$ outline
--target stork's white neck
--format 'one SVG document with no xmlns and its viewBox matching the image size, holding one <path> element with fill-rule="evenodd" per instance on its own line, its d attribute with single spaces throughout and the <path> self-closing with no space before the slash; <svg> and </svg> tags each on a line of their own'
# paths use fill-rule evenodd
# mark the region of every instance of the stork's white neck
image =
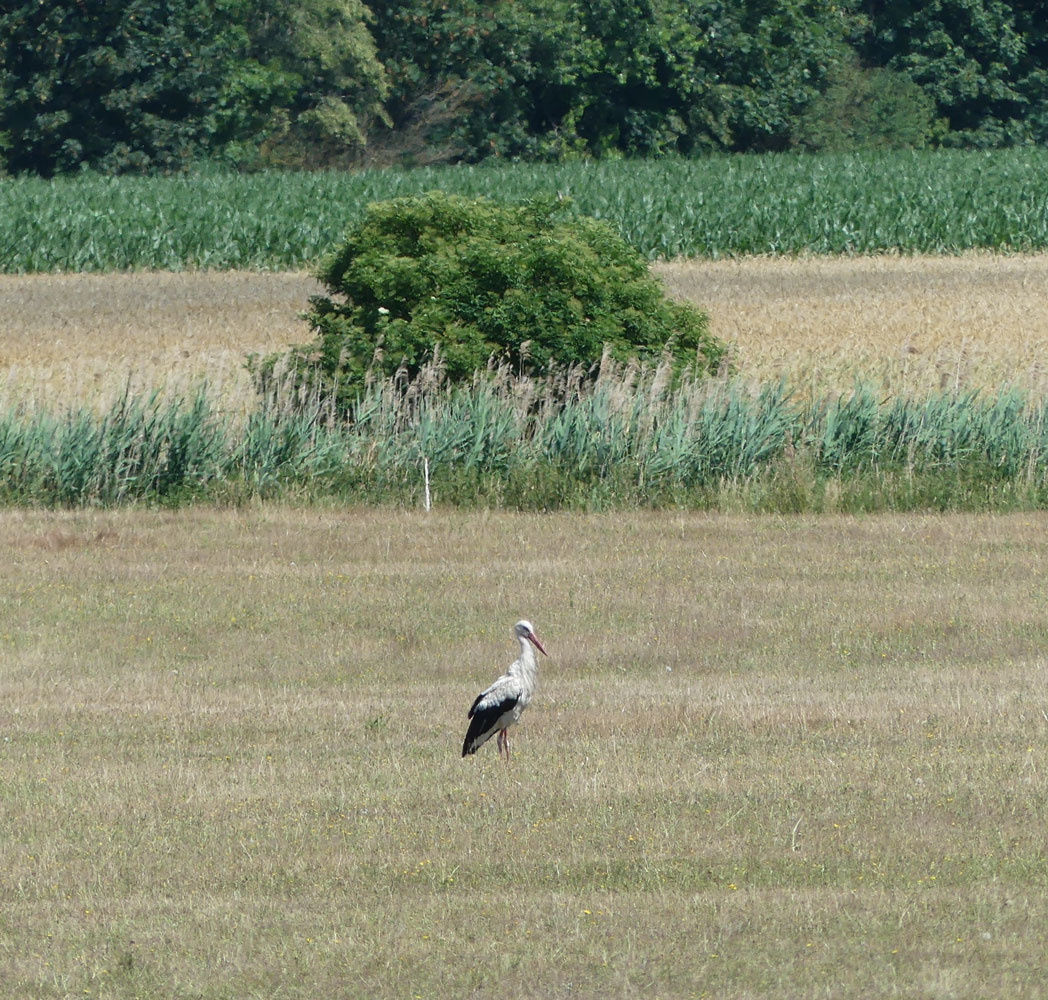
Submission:
<svg viewBox="0 0 1048 1000">
<path fill-rule="evenodd" d="M 533 681 L 538 671 L 538 665 L 536 652 L 529 641 L 524 636 L 517 636 L 521 649 L 520 658 L 510 667 L 510 672 L 523 676 Z"/>
</svg>

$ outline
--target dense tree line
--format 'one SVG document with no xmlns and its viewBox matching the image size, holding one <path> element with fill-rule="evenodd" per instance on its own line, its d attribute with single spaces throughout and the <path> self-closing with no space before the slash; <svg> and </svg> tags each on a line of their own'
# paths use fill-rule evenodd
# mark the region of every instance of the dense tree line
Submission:
<svg viewBox="0 0 1048 1000">
<path fill-rule="evenodd" d="M 221 158 L 245 168 L 483 159 L 490 156 L 554 160 L 580 155 L 645 155 L 888 146 L 993 146 L 1048 142 L 1048 3 L 1043 0 L 459 0 L 295 0 L 13 0 L 0 15 L 0 170 L 51 174 L 87 166 L 110 172 L 176 169 L 203 158 Z"/>
</svg>

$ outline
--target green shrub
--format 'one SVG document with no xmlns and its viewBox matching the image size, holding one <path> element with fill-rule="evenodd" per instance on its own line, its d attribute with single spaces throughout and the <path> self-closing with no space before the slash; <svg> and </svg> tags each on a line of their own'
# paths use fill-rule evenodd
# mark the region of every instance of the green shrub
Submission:
<svg viewBox="0 0 1048 1000">
<path fill-rule="evenodd" d="M 642 256 L 605 223 L 589 218 L 568 218 L 560 202 L 546 200 L 505 207 L 490 200 L 432 193 L 372 204 L 318 273 L 333 297 L 315 296 L 308 317 L 318 338 L 312 343 L 289 355 L 291 376 L 305 383 L 319 375 L 325 391 L 333 387 L 340 410 L 348 408 L 372 376 L 389 376 L 399 371 L 413 379 L 434 357 L 450 382 L 464 381 L 495 362 L 522 374 L 538 374 L 566 366 L 595 369 L 605 352 L 618 361 L 659 362 L 668 358 L 673 374 L 710 372 L 721 363 L 726 349 L 709 334 L 707 317 L 692 308 L 669 301 Z M 270 358 L 256 371 L 265 383 L 281 359 Z"/>
<path fill-rule="evenodd" d="M 926 147 L 935 132 L 934 101 L 906 74 L 882 68 L 866 70 L 856 66 L 845 66 L 832 74 L 829 88 L 814 101 L 798 122 L 793 137 L 794 145 L 817 151 L 848 151 L 860 149 L 901 149 Z"/>
</svg>

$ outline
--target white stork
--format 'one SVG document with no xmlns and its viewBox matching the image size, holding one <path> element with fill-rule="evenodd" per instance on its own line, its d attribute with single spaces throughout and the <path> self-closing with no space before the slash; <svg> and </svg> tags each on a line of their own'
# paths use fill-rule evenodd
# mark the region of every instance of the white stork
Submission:
<svg viewBox="0 0 1048 1000">
<path fill-rule="evenodd" d="M 462 747 L 462 756 L 473 754 L 494 734 L 498 733 L 497 746 L 500 756 L 504 753 L 509 761 L 508 728 L 519 721 L 534 692 L 537 680 L 538 664 L 533 647 L 548 656 L 529 621 L 523 620 L 516 623 L 514 631 L 522 649 L 519 658 L 510 665 L 505 674 L 478 695 L 469 711 L 470 724 Z"/>
</svg>

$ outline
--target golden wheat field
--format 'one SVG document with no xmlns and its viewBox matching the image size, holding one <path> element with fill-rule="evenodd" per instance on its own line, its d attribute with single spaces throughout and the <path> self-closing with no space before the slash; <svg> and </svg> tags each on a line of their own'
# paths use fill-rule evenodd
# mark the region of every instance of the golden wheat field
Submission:
<svg viewBox="0 0 1048 1000">
<path fill-rule="evenodd" d="M 891 392 L 919 392 L 942 388 L 1018 386 L 1040 396 L 1048 390 L 1048 255 L 1007 256 L 971 254 L 957 257 L 766 258 L 662 263 L 654 268 L 672 296 L 694 302 L 709 312 L 713 333 L 730 343 L 741 374 L 756 381 L 785 378 L 799 388 L 850 388 L 858 378 Z M 180 390 L 205 377 L 224 406 L 236 412 L 252 405 L 252 392 L 243 361 L 249 352 L 267 353 L 310 338 L 300 314 L 321 286 L 305 273 L 148 273 L 0 276 L 0 393 L 7 402 L 105 405 L 126 388 Z"/>
<path fill-rule="evenodd" d="M 1011 384 L 1041 396 L 1048 388 L 1048 255 L 1006 256 L 979 253 L 953 257 L 916 257 L 894 256 L 796 259 L 750 258 L 709 262 L 670 262 L 655 267 L 672 296 L 694 302 L 709 311 L 713 333 L 733 345 L 742 373 L 760 380 L 783 377 L 798 386 L 850 388 L 857 377 L 895 394 L 964 387 L 995 389 Z"/>
<path fill-rule="evenodd" d="M 204 272 L 158 272 L 0 276 L 0 369 L 5 399 L 16 402 L 105 405 L 130 386 L 134 392 L 164 389 L 179 392 L 205 377 L 215 390 L 215 398 L 234 410 L 249 405 L 253 394 L 244 364 L 246 354 L 271 352 L 310 338 L 308 328 L 298 315 L 308 306 L 308 298 L 322 288 L 306 273 Z"/>
</svg>

